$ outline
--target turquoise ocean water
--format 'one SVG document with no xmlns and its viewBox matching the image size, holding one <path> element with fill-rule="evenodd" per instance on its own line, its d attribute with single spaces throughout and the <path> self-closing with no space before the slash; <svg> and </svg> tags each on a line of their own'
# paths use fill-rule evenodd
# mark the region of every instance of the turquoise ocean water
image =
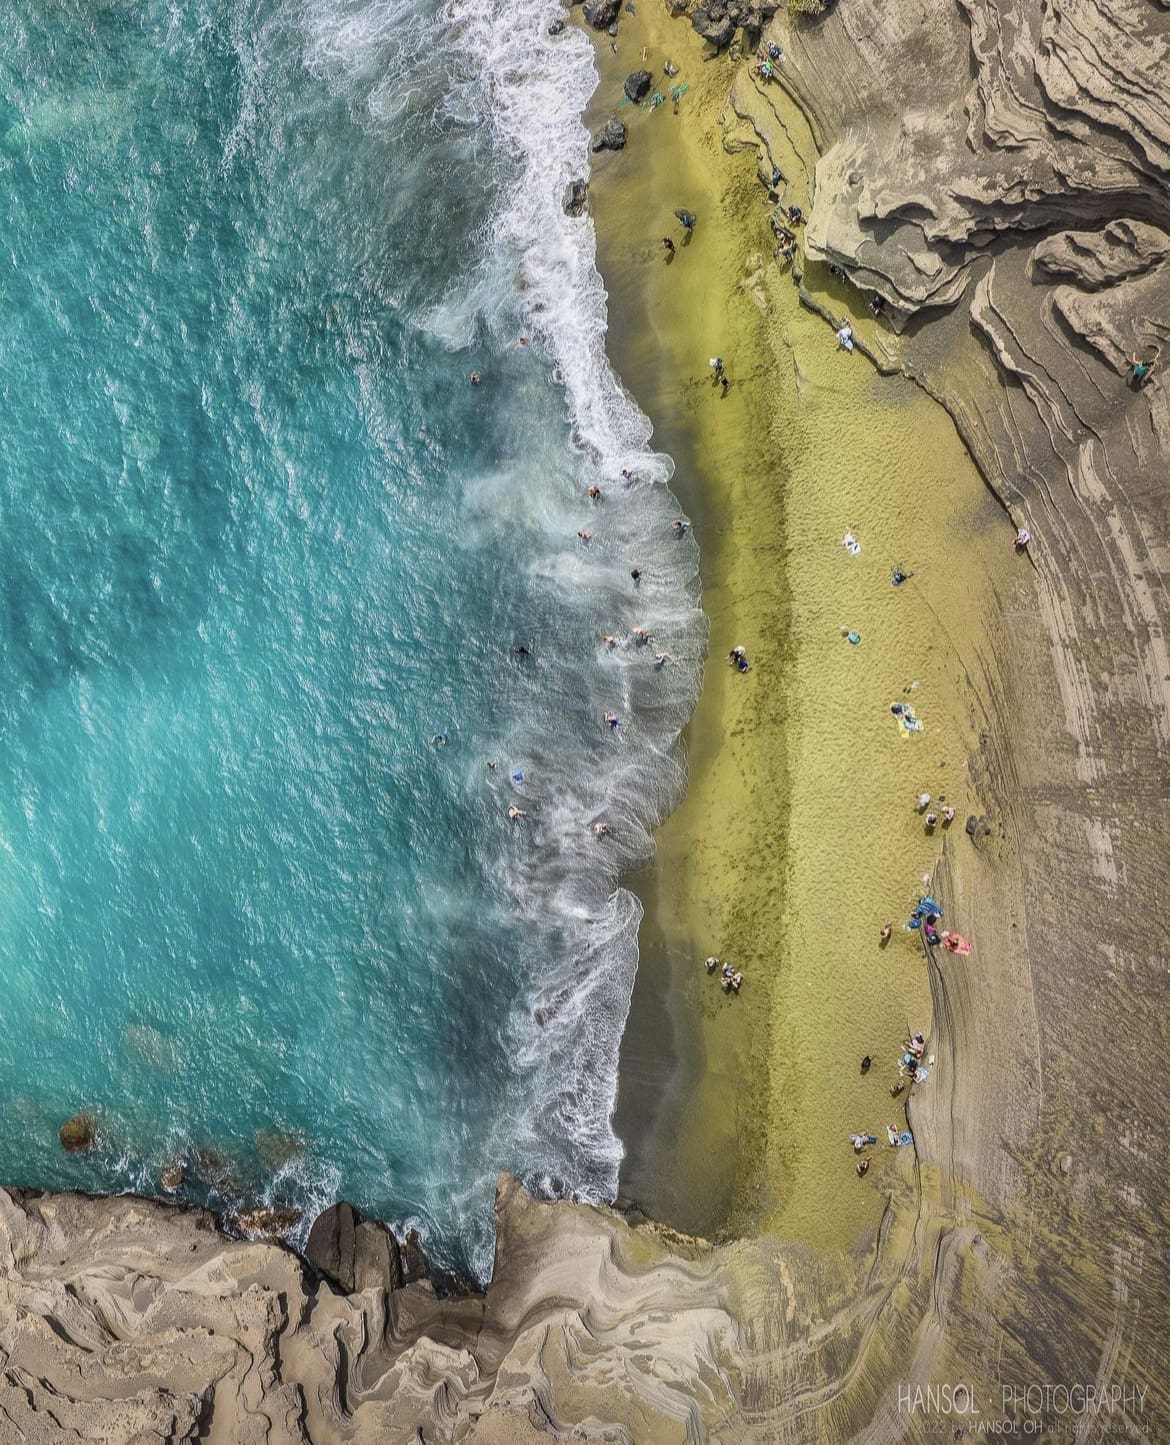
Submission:
<svg viewBox="0 0 1170 1445">
<path fill-rule="evenodd" d="M 674 537 L 669 461 L 648 451 L 649 427 L 609 372 L 590 221 L 562 213 L 564 181 L 587 172 L 587 137 L 578 117 L 596 77 L 583 35 L 546 35 L 556 4 L 518 0 L 503 12 L 469 0 L 10 0 L 0 64 L 0 1180 L 41 1186 L 152 1190 L 167 1159 L 187 1161 L 187 1196 L 225 1209 L 273 1201 L 312 1210 L 339 1196 L 422 1234 L 439 1262 L 484 1276 L 490 1266 L 493 1178 L 506 1167 L 545 1191 L 602 1199 L 614 1190 L 621 1148 L 610 1127 L 618 1046 L 636 963 L 637 902 L 617 883 L 682 785 L 672 746 L 692 704 L 704 641 L 693 540 Z M 65 1156 L 56 1129 L 76 1109 L 93 1110 L 102 1132 L 94 1154 Z M 655 644 L 606 650 L 600 638 L 643 624 Z"/>
</svg>

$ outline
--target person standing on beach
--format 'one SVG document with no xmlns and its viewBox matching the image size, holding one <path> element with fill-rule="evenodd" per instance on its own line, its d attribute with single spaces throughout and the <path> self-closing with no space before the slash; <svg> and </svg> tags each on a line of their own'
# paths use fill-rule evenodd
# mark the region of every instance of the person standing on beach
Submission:
<svg viewBox="0 0 1170 1445">
<path fill-rule="evenodd" d="M 662 238 L 662 245 L 667 254 L 668 258 L 672 258 L 675 254 L 676 250 L 673 240 L 668 236 Z"/>
<path fill-rule="evenodd" d="M 1148 361 L 1141 360 L 1136 353 L 1129 358 L 1128 368 L 1130 382 L 1136 389 L 1144 385 L 1148 380 L 1154 364 L 1158 358 L 1156 351 L 1154 357 Z"/>
</svg>

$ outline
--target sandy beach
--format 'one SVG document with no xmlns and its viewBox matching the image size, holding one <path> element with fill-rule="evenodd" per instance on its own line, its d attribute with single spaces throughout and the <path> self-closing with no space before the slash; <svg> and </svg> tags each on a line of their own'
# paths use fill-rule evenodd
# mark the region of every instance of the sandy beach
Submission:
<svg viewBox="0 0 1170 1445">
<path fill-rule="evenodd" d="M 653 6 L 624 17 L 616 56 L 603 39 L 593 126 L 616 114 L 630 127 L 626 150 L 599 157 L 590 191 L 602 273 L 610 295 L 612 359 L 678 466 L 673 486 L 697 529 L 711 644 L 702 697 L 686 740 L 691 780 L 685 802 L 657 835 L 658 858 L 638 886 L 646 908 L 640 977 L 624 1049 L 618 1125 L 629 1151 L 622 1190 L 654 1217 L 715 1237 L 765 1227 L 796 1243 L 850 1249 L 879 1222 L 883 1177 L 900 1159 L 880 1151 L 864 1184 L 854 1179 L 848 1134 L 904 1127 L 903 1097 L 890 1099 L 903 1037 L 930 1024 L 930 1000 L 920 936 L 902 928 L 942 855 L 948 828 L 927 829 L 914 803 L 923 791 L 954 806 L 959 834 L 974 804 L 966 763 L 980 723 L 979 656 L 987 644 L 982 604 L 1013 565 L 1009 527 L 942 409 L 905 379 L 879 376 L 863 354 L 841 350 L 825 321 L 801 305 L 790 267 L 776 259 L 755 134 L 735 116 L 728 90 L 750 82 L 730 56 L 708 59 L 697 35 Z M 623 76 L 643 61 L 663 92 L 668 57 L 686 88 L 675 108 L 621 105 Z M 807 207 L 808 153 L 788 148 L 784 201 Z M 743 994 L 729 1000 L 701 966 L 712 953 L 744 970 Z M 888 706 L 908 701 L 926 725 L 922 734 L 902 737 Z M 855 303 L 852 318 L 861 346 L 881 325 Z M 711 355 L 723 356 L 732 385 L 724 397 L 707 366 Z M 684 205 L 700 217 L 689 244 L 672 212 Z M 740 676 L 725 658 L 735 644 L 746 648 L 752 671 Z M 806 142 L 796 112 L 785 117 L 791 137 Z M 849 530 L 862 544 L 858 556 L 841 546 Z M 913 576 L 896 588 L 889 579 L 895 565 Z M 660 244 L 667 233 L 678 243 L 670 261 Z M 888 947 L 878 941 L 883 923 L 895 924 Z M 825 305 L 839 305 L 826 270 Z"/>
</svg>

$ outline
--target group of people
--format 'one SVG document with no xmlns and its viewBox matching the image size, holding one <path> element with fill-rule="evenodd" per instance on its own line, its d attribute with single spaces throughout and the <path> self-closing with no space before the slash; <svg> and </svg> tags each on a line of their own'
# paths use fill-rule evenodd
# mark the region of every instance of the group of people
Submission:
<svg viewBox="0 0 1170 1445">
<path fill-rule="evenodd" d="M 674 213 L 683 229 L 683 245 L 689 244 L 697 224 L 697 216 L 685 208 L 679 208 Z M 673 238 L 668 235 L 663 237 L 661 243 L 668 262 L 675 257 L 677 249 Z M 675 98 L 676 114 L 678 96 Z"/>
<path fill-rule="evenodd" d="M 635 647 L 639 648 L 648 645 L 653 639 L 653 634 L 644 627 L 638 626 L 630 630 L 628 637 L 633 639 Z M 625 645 L 624 640 L 616 635 L 612 634 L 602 634 L 602 641 L 607 650 L 611 652 Z M 672 660 L 672 655 L 665 651 L 653 653 L 653 659 L 654 665 L 657 670 L 664 668 L 668 662 Z"/>
<path fill-rule="evenodd" d="M 928 832 L 933 832 L 941 821 L 944 828 L 949 826 L 954 820 L 956 813 L 955 808 L 947 803 L 944 794 L 938 797 L 938 811 L 931 808 L 932 797 L 927 791 L 917 795 L 916 810 L 923 818 L 925 827 Z"/>
<path fill-rule="evenodd" d="M 784 61 L 784 53 L 780 45 L 774 41 L 765 46 L 758 49 L 753 69 L 756 74 L 765 81 L 769 81 L 774 78 L 776 65 Z"/>
<path fill-rule="evenodd" d="M 917 1032 L 904 1041 L 898 1067 L 898 1075 L 889 1092 L 892 1098 L 899 1096 L 909 1084 L 924 1082 L 930 1076 L 924 1057 L 926 1044 L 923 1033 Z M 855 1166 L 858 1177 L 864 1177 L 870 1168 L 871 1158 L 863 1152 L 878 1141 L 877 1137 L 865 1131 L 850 1134 L 850 1142 L 855 1155 L 864 1155 Z M 892 1124 L 887 1126 L 887 1137 L 890 1145 L 896 1147 L 913 1143 L 913 1135 L 907 1130 L 899 1130 Z M 868 1074 L 874 1061 L 872 1056 L 867 1054 L 861 1061 L 861 1074 Z"/>
<path fill-rule="evenodd" d="M 738 971 L 729 963 L 725 962 L 721 964 L 719 959 L 713 955 L 706 959 L 705 964 L 708 975 L 714 975 L 715 971 L 719 969 L 721 986 L 725 993 L 739 993 L 743 979 L 742 972 Z"/>
</svg>

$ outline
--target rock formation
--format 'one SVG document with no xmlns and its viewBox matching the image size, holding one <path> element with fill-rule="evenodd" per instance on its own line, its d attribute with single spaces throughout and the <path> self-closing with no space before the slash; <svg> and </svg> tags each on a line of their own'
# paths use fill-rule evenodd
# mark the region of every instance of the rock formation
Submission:
<svg viewBox="0 0 1170 1445">
<path fill-rule="evenodd" d="M 638 102 L 651 90 L 653 83 L 653 78 L 650 72 L 644 69 L 628 74 L 624 82 L 624 93 L 631 102 Z"/>
<path fill-rule="evenodd" d="M 737 1331 L 720 1299 L 720 1268 L 711 1249 L 632 1230 L 608 1213 L 567 1205 L 535 1205 L 514 1180 L 504 1179 L 499 1190 L 496 1278 L 486 1297 L 439 1301 L 426 1282 L 393 1288 L 399 1273 L 393 1236 L 339 1204 L 316 1221 L 309 1245 L 343 1293 L 335 1293 L 293 1252 L 275 1243 L 229 1240 L 206 1211 L 136 1199 L 0 1192 L 1 1412 L 4 1440 L 285 1442 L 531 1441 L 555 1433 L 638 1442 L 677 1441 L 731 1410 L 724 1371 Z"/>
<path fill-rule="evenodd" d="M 626 144 L 627 134 L 625 125 L 618 118 L 613 118 L 597 131 L 592 140 L 592 151 L 597 152 L 603 150 L 622 150 Z"/>
<path fill-rule="evenodd" d="M 397 1242 L 392 1232 L 381 1222 L 362 1219 L 352 1205 L 342 1201 L 325 1210 L 314 1222 L 307 1239 L 305 1254 L 309 1263 L 346 1294 L 371 1288 L 393 1290 L 401 1287 L 404 1281 L 404 1272 Z"/>
</svg>

